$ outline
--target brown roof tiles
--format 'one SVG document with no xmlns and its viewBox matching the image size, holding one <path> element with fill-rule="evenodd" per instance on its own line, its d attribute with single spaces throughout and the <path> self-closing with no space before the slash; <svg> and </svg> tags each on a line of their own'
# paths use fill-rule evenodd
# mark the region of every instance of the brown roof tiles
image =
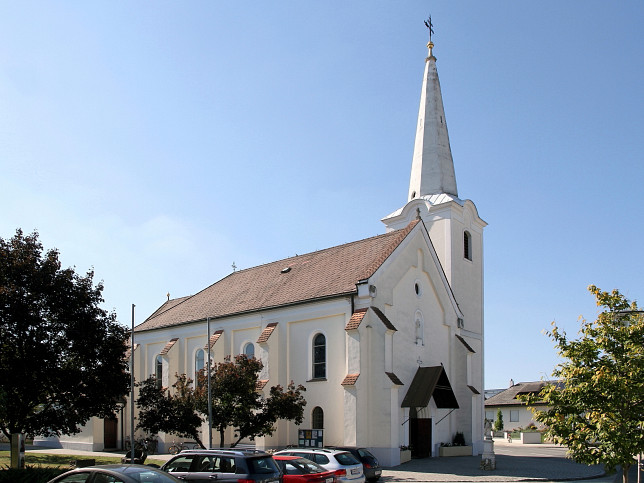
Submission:
<svg viewBox="0 0 644 483">
<path fill-rule="evenodd" d="M 341 384 L 341 385 L 346 386 L 355 385 L 360 374 L 358 373 L 356 374 L 348 374 L 344 379 Z"/>
<path fill-rule="evenodd" d="M 177 342 L 178 338 L 174 338 L 170 340 L 161 351 L 161 355 L 166 355 L 174 345 Z"/>
<path fill-rule="evenodd" d="M 259 391 L 263 390 L 269 381 L 270 380 L 258 380 L 256 383 L 256 390 Z"/>
<path fill-rule="evenodd" d="M 363 319 L 366 314 L 368 307 L 366 308 L 358 309 L 351 315 L 350 319 L 345 328 L 345 330 L 353 330 L 358 328 Z"/>
<path fill-rule="evenodd" d="M 267 341 L 279 323 L 275 322 L 273 323 L 269 323 L 264 329 L 260 335 L 257 341 L 257 343 L 262 343 Z"/>
<path fill-rule="evenodd" d="M 167 302 L 137 327 L 135 331 L 149 330 L 213 318 L 218 318 L 293 304 L 352 294 L 356 293 L 356 285 L 359 281 L 367 279 L 374 273 L 418 224 L 416 219 L 403 229 L 358 241 L 234 272 L 196 294 L 192 296 Z M 290 271 L 282 271 L 286 267 L 290 267 Z"/>
<path fill-rule="evenodd" d="M 223 333 L 223 330 L 217 330 L 211 335 L 210 340 L 210 344 L 209 344 L 211 349 L 215 344 Z M 204 350 L 208 350 L 208 344 L 204 345 Z"/>
</svg>

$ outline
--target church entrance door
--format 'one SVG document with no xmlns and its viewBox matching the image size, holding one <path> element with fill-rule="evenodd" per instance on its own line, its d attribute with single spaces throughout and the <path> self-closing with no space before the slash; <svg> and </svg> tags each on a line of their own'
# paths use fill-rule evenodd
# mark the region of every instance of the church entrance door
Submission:
<svg viewBox="0 0 644 483">
<path fill-rule="evenodd" d="M 432 418 L 412 418 L 410 421 L 410 443 L 412 447 L 412 458 L 425 458 L 431 456 L 432 436 Z"/>
</svg>

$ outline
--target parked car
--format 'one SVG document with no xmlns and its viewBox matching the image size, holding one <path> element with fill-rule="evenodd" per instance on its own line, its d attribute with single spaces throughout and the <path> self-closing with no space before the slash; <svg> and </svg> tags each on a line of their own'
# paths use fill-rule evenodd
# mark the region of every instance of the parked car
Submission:
<svg viewBox="0 0 644 483">
<path fill-rule="evenodd" d="M 73 482 L 98 483 L 116 482 L 129 483 L 181 483 L 181 480 L 158 469 L 147 466 L 128 464 L 111 464 L 107 465 L 100 465 L 80 468 L 69 471 L 49 481 L 48 483 L 69 483 Z"/>
<path fill-rule="evenodd" d="M 322 448 L 289 448 L 275 453 L 275 455 L 285 455 L 296 456 L 306 458 L 335 473 L 336 479 L 338 483 L 365 483 L 365 478 L 363 472 L 363 466 L 350 452 L 332 449 Z"/>
<path fill-rule="evenodd" d="M 284 483 L 336 483 L 335 473 L 327 469 L 308 459 L 295 456 L 279 455 L 273 455 L 275 460 L 282 473 Z"/>
<path fill-rule="evenodd" d="M 192 481 L 206 481 L 211 482 L 216 479 L 218 483 L 282 483 L 280 470 L 271 455 L 261 451 L 251 450 L 239 450 L 233 449 L 199 450 L 185 450 L 175 456 L 164 464 L 161 469 L 183 480 Z"/>
<path fill-rule="evenodd" d="M 367 481 L 374 482 L 378 480 L 382 473 L 382 469 L 376 457 L 369 451 L 365 448 L 345 446 L 328 446 L 331 448 L 347 451 L 351 453 L 357 459 L 362 462 L 364 474 Z"/>
</svg>

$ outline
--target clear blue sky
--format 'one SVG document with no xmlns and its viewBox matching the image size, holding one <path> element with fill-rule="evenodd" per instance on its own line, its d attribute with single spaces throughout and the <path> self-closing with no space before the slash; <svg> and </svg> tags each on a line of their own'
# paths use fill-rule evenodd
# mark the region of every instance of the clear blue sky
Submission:
<svg viewBox="0 0 644 483">
<path fill-rule="evenodd" d="M 223 0 L 178 2 L 40 1 L 2 2 L 0 15 L 0 237 L 10 238 L 18 226 L 28 233 L 37 229 L 46 248 L 58 247 L 64 264 L 83 272 L 93 267 L 98 280 L 105 280 L 105 308 L 115 309 L 122 324 L 130 324 L 131 304 L 135 302 L 137 325 L 167 299 L 192 294 L 230 273 L 232 262 L 243 268 L 383 233 L 382 218 L 406 202 L 427 36 L 423 21 L 431 13 L 435 28 L 435 47 L 460 197 L 473 200 L 485 221 L 486 388 L 505 387 L 510 378 L 520 382 L 549 376 L 557 359 L 551 342 L 542 332 L 554 320 L 575 335 L 580 314 L 592 320 L 597 312 L 586 286 L 593 283 L 604 289 L 620 288 L 629 298 L 644 301 L 643 260 L 644 154 L 644 2 L 566 1 L 319 1 L 240 2 Z"/>
</svg>

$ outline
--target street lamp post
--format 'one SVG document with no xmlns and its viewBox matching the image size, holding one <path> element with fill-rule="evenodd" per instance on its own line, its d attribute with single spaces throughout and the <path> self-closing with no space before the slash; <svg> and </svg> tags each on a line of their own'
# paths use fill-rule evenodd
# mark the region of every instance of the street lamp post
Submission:
<svg viewBox="0 0 644 483">
<path fill-rule="evenodd" d="M 208 351 L 207 366 L 207 380 L 208 402 L 208 448 L 211 449 L 212 447 L 212 410 L 211 387 L 211 347 L 210 324 L 210 316 L 207 319 L 207 347 Z"/>
<path fill-rule="evenodd" d="M 131 334 L 131 360 L 130 358 L 131 365 L 130 370 L 131 374 L 131 378 L 130 380 L 131 384 L 130 403 L 130 421 L 131 447 L 131 455 L 130 457 L 133 464 L 135 456 L 134 431 L 134 380 L 135 382 L 134 373 L 134 353 L 135 349 L 134 342 L 134 338 L 135 304 L 132 304 L 132 318 L 131 325 L 132 323 Z"/>
</svg>

